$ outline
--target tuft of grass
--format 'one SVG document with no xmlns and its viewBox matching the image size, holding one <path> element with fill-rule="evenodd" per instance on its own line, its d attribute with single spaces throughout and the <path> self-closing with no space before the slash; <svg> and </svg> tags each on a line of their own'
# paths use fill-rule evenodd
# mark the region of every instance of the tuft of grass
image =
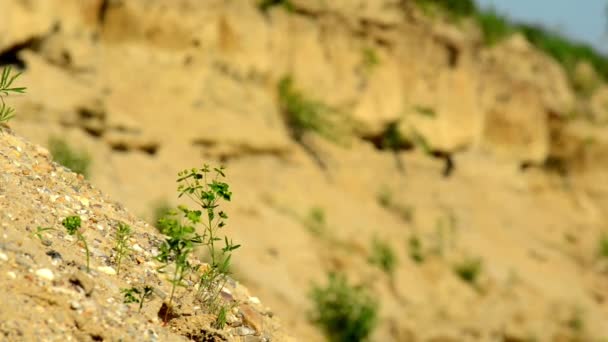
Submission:
<svg viewBox="0 0 608 342">
<path fill-rule="evenodd" d="M 431 118 L 435 118 L 437 116 L 436 112 L 433 108 L 425 106 L 415 106 L 414 109 L 417 113 L 423 116 Z"/>
<path fill-rule="evenodd" d="M 286 76 L 278 83 L 278 89 L 279 103 L 287 124 L 292 136 L 296 141 L 301 142 L 304 135 L 308 132 L 313 132 L 335 143 L 346 144 L 348 139 L 352 134 L 352 124 L 346 115 L 337 110 L 326 105 L 316 100 L 308 98 L 300 91 L 295 88 L 292 76 Z"/>
<path fill-rule="evenodd" d="M 292 12 L 296 9 L 295 8 L 291 2 L 292 1 L 286 0 L 259 0 L 258 3 L 258 9 L 265 13 L 269 11 L 271 8 L 276 7 L 280 7 L 288 11 L 288 12 Z"/>
<path fill-rule="evenodd" d="M 153 221 L 156 227 L 160 233 L 164 234 L 164 227 L 162 226 L 163 220 L 161 220 L 168 216 L 172 213 L 172 209 L 168 202 L 164 200 L 160 200 L 154 204 L 153 215 Z"/>
<path fill-rule="evenodd" d="M 366 47 L 362 49 L 362 62 L 361 62 L 364 70 L 369 73 L 370 72 L 375 68 L 380 65 L 380 59 L 375 49 L 374 49 L 370 47 Z"/>
<path fill-rule="evenodd" d="M 79 241 L 81 241 L 84 245 L 86 253 L 86 266 L 87 272 L 90 272 L 90 254 L 88 246 L 86 240 L 80 231 L 81 225 L 81 218 L 78 216 L 67 216 L 62 222 L 62 224 L 66 229 L 69 235 L 76 236 Z"/>
<path fill-rule="evenodd" d="M 415 0 L 416 5 L 426 13 L 431 15 L 440 12 L 446 14 L 450 20 L 457 21 L 474 14 L 477 12 L 477 8 L 473 0 Z"/>
<path fill-rule="evenodd" d="M 407 246 L 408 246 L 408 253 L 411 259 L 415 262 L 419 264 L 423 263 L 425 261 L 425 257 L 423 252 L 423 248 L 421 240 L 415 235 L 414 235 L 409 238 Z"/>
<path fill-rule="evenodd" d="M 376 326 L 377 322 L 378 303 L 377 300 L 370 296 L 364 288 L 360 286 L 353 286 L 348 283 L 345 276 L 341 274 L 330 273 L 328 276 L 328 283 L 326 287 L 314 286 L 310 294 L 312 300 L 314 305 L 314 310 L 312 314 L 312 321 L 322 329 L 330 342 L 350 342 L 365 341 Z"/>
<path fill-rule="evenodd" d="M 140 288 L 137 287 L 125 288 L 120 289 L 121 293 L 123 293 L 123 303 L 127 304 L 134 303 L 138 303 L 139 305 L 138 309 L 138 313 L 140 313 L 143 307 L 144 301 L 152 296 L 153 288 L 150 286 L 146 285 Z"/>
<path fill-rule="evenodd" d="M 372 246 L 371 254 L 368 260 L 370 263 L 377 266 L 383 271 L 390 276 L 393 276 L 395 270 L 397 265 L 397 258 L 395 252 L 387 242 L 375 238 L 373 241 Z"/>
<path fill-rule="evenodd" d="M 608 234 L 602 234 L 599 241 L 598 246 L 598 256 L 601 258 L 608 259 Z"/>
<path fill-rule="evenodd" d="M 116 252 L 117 275 L 120 275 L 121 264 L 123 257 L 127 255 L 130 250 L 128 244 L 128 240 L 132 234 L 131 227 L 123 222 L 119 222 L 118 225 L 115 237 L 115 246 L 114 248 Z"/>
<path fill-rule="evenodd" d="M 480 258 L 471 258 L 469 257 L 454 265 L 454 271 L 457 276 L 465 282 L 475 286 L 482 270 L 482 262 Z"/>
<path fill-rule="evenodd" d="M 384 130 L 381 135 L 380 148 L 385 149 L 396 151 L 400 149 L 405 149 L 411 147 L 412 143 L 403 135 L 399 129 L 399 121 L 395 121 L 388 124 Z"/>
<path fill-rule="evenodd" d="M 311 232 L 316 235 L 320 236 L 324 235 L 327 231 L 326 213 L 323 208 L 319 207 L 312 207 L 303 222 L 305 227 Z"/>
<path fill-rule="evenodd" d="M 14 87 L 13 83 L 21 74 L 20 72 L 13 75 L 11 75 L 11 68 L 12 67 L 8 66 L 3 69 L 0 75 L 0 124 L 7 122 L 14 117 L 14 108 L 7 106 L 3 98 L 11 93 L 25 93 L 26 87 Z"/>
<path fill-rule="evenodd" d="M 91 159 L 89 155 L 86 151 L 77 151 L 68 145 L 65 140 L 55 137 L 51 137 L 48 142 L 50 151 L 55 161 L 73 171 L 82 175 L 86 178 L 88 178 Z"/>
</svg>

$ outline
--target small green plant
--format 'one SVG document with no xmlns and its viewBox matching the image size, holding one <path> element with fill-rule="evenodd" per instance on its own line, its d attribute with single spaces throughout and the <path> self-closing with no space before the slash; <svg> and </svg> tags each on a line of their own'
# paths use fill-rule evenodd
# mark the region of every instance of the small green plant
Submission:
<svg viewBox="0 0 608 342">
<path fill-rule="evenodd" d="M 366 72 L 370 72 L 376 67 L 380 65 L 380 59 L 377 53 L 373 48 L 369 47 L 365 47 L 362 51 L 362 63 L 363 67 Z"/>
<path fill-rule="evenodd" d="M 414 235 L 408 239 L 408 253 L 410 257 L 414 262 L 419 263 L 419 264 L 424 262 L 425 258 L 423 251 L 422 243 L 418 236 Z"/>
<path fill-rule="evenodd" d="M 482 262 L 480 258 L 474 258 L 468 257 L 463 260 L 455 265 L 454 266 L 454 271 L 458 277 L 469 284 L 476 285 L 480 274 L 482 270 Z"/>
<path fill-rule="evenodd" d="M 294 11 L 294 7 L 292 3 L 288 0 L 261 0 L 259 1 L 258 2 L 258 7 L 261 11 L 266 12 L 272 8 L 273 7 L 281 7 L 290 12 Z"/>
<path fill-rule="evenodd" d="M 76 236 L 77 239 L 83 243 L 85 248 L 86 254 L 86 266 L 87 272 L 90 272 L 90 255 L 88 245 L 84 237 L 80 231 L 81 225 L 81 218 L 78 216 L 67 216 L 62 222 L 62 224 L 66 229 L 69 235 Z"/>
<path fill-rule="evenodd" d="M 295 88 L 293 79 L 288 75 L 280 81 L 278 87 L 279 102 L 287 124 L 292 136 L 296 141 L 301 142 L 305 133 L 310 132 L 314 132 L 327 139 L 335 143 L 346 144 L 352 132 L 352 124 L 348 118 L 341 112 L 318 101 L 307 98 L 300 91 Z"/>
<path fill-rule="evenodd" d="M 393 194 L 391 190 L 388 186 L 384 186 L 378 191 L 377 196 L 377 200 L 380 206 L 381 206 L 388 209 L 392 207 L 394 203 L 393 200 Z"/>
<path fill-rule="evenodd" d="M 408 148 L 412 146 L 411 142 L 402 134 L 399 128 L 399 121 L 395 121 L 388 124 L 383 132 L 381 136 L 380 147 L 382 149 L 386 149 L 395 151 Z"/>
<path fill-rule="evenodd" d="M 202 243 L 202 237 L 196 233 L 195 224 L 200 223 L 201 211 L 192 211 L 185 207 L 181 206 L 178 208 L 183 215 L 186 223 L 183 223 L 181 219 L 177 217 L 178 213 L 174 211 L 172 216 L 162 219 L 165 229 L 164 233 L 167 237 L 160 246 L 159 253 L 155 258 L 163 264 L 157 271 L 163 272 L 171 265 L 174 267 L 172 276 L 169 281 L 172 285 L 171 292 L 168 303 L 168 310 L 166 310 L 164 319 L 165 323 L 171 310 L 176 287 L 179 286 L 185 286 L 183 283 L 184 276 L 195 269 L 189 261 L 189 256 L 193 251 L 196 244 Z"/>
<path fill-rule="evenodd" d="M 117 276 L 120 274 L 121 264 L 123 257 L 126 256 L 129 252 L 128 240 L 132 234 L 131 227 L 123 222 L 119 222 L 115 237 L 115 246 L 114 248 L 116 252 Z"/>
<path fill-rule="evenodd" d="M 376 238 L 372 242 L 372 251 L 368 261 L 372 264 L 377 266 L 391 277 L 393 275 L 397 265 L 397 259 L 396 255 L 394 251 L 389 244 Z"/>
<path fill-rule="evenodd" d="M 138 314 L 142 310 L 145 300 L 152 296 L 153 288 L 147 285 L 141 288 L 135 287 L 128 288 L 124 288 L 120 290 L 123 295 L 123 303 L 127 304 L 134 303 L 138 303 L 139 305 L 138 310 Z"/>
<path fill-rule="evenodd" d="M 598 253 L 599 257 L 603 258 L 608 259 L 608 234 L 602 234 L 599 241 L 598 246 Z"/>
<path fill-rule="evenodd" d="M 326 215 L 324 209 L 319 207 L 312 207 L 303 222 L 306 228 L 311 232 L 316 235 L 320 236 L 325 234 L 327 229 L 326 219 Z"/>
<path fill-rule="evenodd" d="M 153 215 L 153 221 L 159 232 L 164 234 L 164 227 L 162 227 L 162 219 L 166 217 L 171 213 L 172 209 L 168 202 L 164 200 L 160 200 L 154 204 Z"/>
<path fill-rule="evenodd" d="M 424 106 L 415 106 L 414 109 L 417 113 L 423 116 L 431 118 L 435 118 L 437 116 L 436 112 L 433 108 Z"/>
<path fill-rule="evenodd" d="M 25 93 L 26 87 L 13 87 L 12 85 L 15 80 L 21 75 L 21 73 L 17 73 L 11 76 L 11 68 L 12 67 L 8 66 L 3 69 L 0 78 L 0 124 L 7 122 L 14 117 L 14 108 L 7 106 L 4 100 L 4 96 L 7 96 L 11 93 Z"/>
<path fill-rule="evenodd" d="M 314 304 L 314 310 L 312 314 L 312 321 L 323 329 L 330 342 L 350 342 L 365 341 L 369 336 L 377 324 L 377 318 L 378 304 L 376 300 L 368 294 L 366 290 L 362 287 L 349 285 L 344 275 L 331 273 L 328 277 L 328 284 L 326 287 L 314 286 L 310 294 L 310 296 Z"/>
<path fill-rule="evenodd" d="M 206 248 L 211 262 L 203 271 L 198 283 L 198 298 L 206 309 L 211 313 L 216 315 L 216 325 L 222 326 L 222 312 L 226 310 L 221 295 L 221 290 L 227 282 L 230 271 L 232 252 L 240 247 L 226 236 L 222 240 L 219 236 L 220 230 L 225 227 L 228 216 L 225 211 L 219 209 L 222 202 L 231 200 L 232 194 L 227 183 L 220 181 L 225 175 L 223 167 L 211 169 L 206 164 L 203 168 L 186 170 L 178 174 L 178 187 L 179 197 L 185 195 L 199 205 L 204 211 L 189 211 L 187 214 L 195 218 L 191 222 L 202 223 L 204 235 L 200 236 L 202 245 Z M 218 242 L 223 240 L 224 245 L 221 249 Z M 204 219 L 200 220 L 202 215 Z"/>
<path fill-rule="evenodd" d="M 43 240 L 42 233 L 44 233 L 46 231 L 55 230 L 54 228 L 50 227 L 45 227 L 45 228 L 38 226 L 36 229 L 36 231 L 32 233 L 32 237 L 36 236 L 40 240 L 42 241 Z"/>
<path fill-rule="evenodd" d="M 62 139 L 54 137 L 49 138 L 49 149 L 55 161 L 73 171 L 82 175 L 87 179 L 89 175 L 89 168 L 91 161 L 91 159 L 87 152 L 83 151 L 77 151 L 73 149 Z"/>
<path fill-rule="evenodd" d="M 474 14 L 477 10 L 474 0 L 416 0 L 415 2 L 426 14 L 434 14 L 438 12 L 441 12 L 445 14 L 452 20 L 457 21 Z"/>
</svg>

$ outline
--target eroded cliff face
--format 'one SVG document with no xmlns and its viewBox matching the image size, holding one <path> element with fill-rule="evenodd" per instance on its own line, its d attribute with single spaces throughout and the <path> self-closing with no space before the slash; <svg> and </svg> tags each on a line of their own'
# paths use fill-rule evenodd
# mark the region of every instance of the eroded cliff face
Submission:
<svg viewBox="0 0 608 342">
<path fill-rule="evenodd" d="M 608 129 L 600 123 L 606 115 L 605 85 L 585 99 L 577 98 L 562 68 L 517 35 L 490 48 L 483 46 L 479 30 L 466 20 L 456 25 L 422 15 L 409 1 L 293 1 L 292 12 L 278 6 L 262 13 L 253 1 L 45 0 L 18 1 L 0 0 L 0 8 L 11 15 L 0 26 L 0 62 L 17 64 L 25 69 L 21 83 L 28 86 L 28 95 L 11 99 L 19 114 L 9 125 L 18 133 L 44 146 L 54 134 L 90 151 L 93 160 L 91 182 L 142 217 L 150 218 L 157 200 L 174 201 L 174 176 L 179 170 L 215 161 L 227 165 L 235 193 L 230 228 L 243 247 L 235 256 L 235 276 L 271 307 L 293 334 L 304 341 L 322 339 L 322 333 L 306 319 L 311 306 L 308 294 L 312 283 L 324 283 L 327 271 L 344 270 L 352 280 L 366 283 L 381 302 L 380 322 L 372 340 L 450 340 L 503 338 L 513 340 L 586 340 L 606 337 L 606 265 L 597 252 L 608 209 Z M 289 74 L 300 94 L 348 116 L 355 123 L 346 143 L 336 144 L 311 132 L 294 141 L 281 108 L 277 84 Z M 374 238 L 387 241 L 397 255 L 398 267 L 391 277 L 368 262 Z M 455 264 L 479 257 L 483 266 L 476 287 L 455 276 Z M 312 233 L 305 225 L 312 208 L 321 208 L 325 215 L 324 234 Z M 425 262 L 415 263 L 408 240 L 419 239 Z M 393 149 L 382 148 L 390 128 L 403 141 Z M 589 107 L 593 120 L 571 117 L 571 113 Z"/>
</svg>

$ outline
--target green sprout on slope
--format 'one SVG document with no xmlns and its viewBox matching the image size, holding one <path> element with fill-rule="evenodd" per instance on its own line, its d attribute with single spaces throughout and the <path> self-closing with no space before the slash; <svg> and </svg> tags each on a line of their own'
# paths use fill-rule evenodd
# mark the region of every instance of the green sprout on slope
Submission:
<svg viewBox="0 0 608 342">
<path fill-rule="evenodd" d="M 10 66 L 3 68 L 0 78 L 0 123 L 5 123 L 9 120 L 14 117 L 14 108 L 7 106 L 4 100 L 4 96 L 7 96 L 11 93 L 24 93 L 26 89 L 25 87 L 13 87 L 12 85 L 15 80 L 21 75 L 21 73 L 17 73 L 11 76 L 11 67 Z"/>
<path fill-rule="evenodd" d="M 189 255 L 194 251 L 194 245 L 202 243 L 202 237 L 196 233 L 194 225 L 200 222 L 201 211 L 191 211 L 184 207 L 179 207 L 184 216 L 191 225 L 185 224 L 179 219 L 172 217 L 178 215 L 175 211 L 171 217 L 167 217 L 162 219 L 165 230 L 164 233 L 167 237 L 160 246 L 156 259 L 165 265 L 160 267 L 158 271 L 163 271 L 172 264 L 174 267 L 172 276 L 170 280 L 172 287 L 168 303 L 168 309 L 165 313 L 164 319 L 166 323 L 169 314 L 175 293 L 175 290 L 178 285 L 183 285 L 184 276 L 193 270 L 194 268 L 189 261 Z"/>
<path fill-rule="evenodd" d="M 86 251 L 86 264 L 87 272 L 90 272 L 90 255 L 88 245 L 84 237 L 79 230 L 81 227 L 81 220 L 79 216 L 70 216 L 65 218 L 62 222 L 62 224 L 66 229 L 69 235 L 76 236 L 78 240 L 83 243 Z"/>
<path fill-rule="evenodd" d="M 206 165 L 202 168 L 182 171 L 178 175 L 178 187 L 179 197 L 186 195 L 203 209 L 203 211 L 184 211 L 193 217 L 192 222 L 203 224 L 203 234 L 200 238 L 202 243 L 206 248 L 211 261 L 209 265 L 203 271 L 198 283 L 198 298 L 206 309 L 211 313 L 217 315 L 216 325 L 221 325 L 221 315 L 225 309 L 221 296 L 221 290 L 227 282 L 230 271 L 230 264 L 232 252 L 241 246 L 235 244 L 225 236 L 222 240 L 219 236 L 219 230 L 226 226 L 227 215 L 224 211 L 219 209 L 221 202 L 230 201 L 232 194 L 227 183 L 219 180 L 225 177 L 224 167 L 211 169 Z M 218 246 L 218 242 L 224 240 L 224 247 Z"/>
<path fill-rule="evenodd" d="M 394 251 L 389 244 L 376 238 L 373 241 L 372 248 L 372 252 L 368 260 L 372 265 L 376 265 L 383 271 L 390 276 L 393 275 L 397 265 L 397 259 L 396 255 Z"/>
<path fill-rule="evenodd" d="M 377 301 L 370 296 L 365 289 L 359 286 L 353 286 L 349 285 L 344 275 L 331 273 L 329 276 L 329 284 L 325 287 L 321 287 L 315 286 L 311 291 L 310 296 L 314 303 L 314 310 L 312 318 L 313 322 L 323 329 L 329 341 L 334 342 L 349 342 L 366 341 L 377 323 L 377 316 L 378 306 Z"/>
<path fill-rule="evenodd" d="M 147 285 L 141 288 L 134 287 L 128 288 L 124 288 L 120 290 L 124 297 L 123 303 L 127 304 L 134 303 L 138 303 L 139 305 L 138 310 L 138 314 L 142 310 L 144 302 L 147 299 L 152 295 L 153 288 Z"/>
<path fill-rule="evenodd" d="M 115 238 L 116 246 L 115 244 L 116 257 L 117 271 L 117 275 L 121 274 L 120 273 L 122 258 L 127 255 L 129 252 L 128 240 L 132 234 L 131 227 L 123 222 L 119 222 Z"/>
<path fill-rule="evenodd" d="M 45 231 L 55 230 L 54 228 L 50 227 L 42 227 L 38 226 L 36 229 L 36 231 L 31 234 L 33 238 L 35 235 L 39 240 L 43 241 L 42 233 L 47 232 Z"/>
<path fill-rule="evenodd" d="M 65 140 L 59 138 L 51 137 L 48 142 L 50 153 L 55 161 L 73 171 L 82 175 L 86 178 L 88 178 L 91 159 L 87 152 L 83 151 L 76 151 L 65 142 Z"/>
</svg>

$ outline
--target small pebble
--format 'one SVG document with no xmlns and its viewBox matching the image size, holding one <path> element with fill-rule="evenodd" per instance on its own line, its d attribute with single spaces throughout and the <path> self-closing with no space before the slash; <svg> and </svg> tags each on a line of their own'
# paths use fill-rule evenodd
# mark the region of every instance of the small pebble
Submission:
<svg viewBox="0 0 608 342">
<path fill-rule="evenodd" d="M 254 335 L 256 332 L 254 330 L 247 327 L 242 326 L 240 327 L 235 328 L 235 331 L 236 335 L 242 336 L 249 335 Z"/>
<path fill-rule="evenodd" d="M 1 252 L 0 253 L 0 261 L 8 261 L 8 257 L 5 253 Z"/>
<path fill-rule="evenodd" d="M 55 277 L 53 273 L 50 269 L 46 268 L 41 268 L 43 269 L 40 269 L 35 272 L 36 276 L 41 277 L 39 278 L 45 279 L 50 281 L 54 280 Z"/>
<path fill-rule="evenodd" d="M 132 250 L 133 250 L 140 253 L 144 251 L 141 246 L 137 245 L 139 244 L 135 244 L 132 246 Z"/>
<path fill-rule="evenodd" d="M 105 273 L 109 275 L 114 275 L 116 274 L 116 270 L 113 268 L 109 266 L 101 266 L 97 268 L 97 270 L 103 273 Z"/>
<path fill-rule="evenodd" d="M 253 296 L 248 298 L 250 303 L 257 304 L 261 304 L 261 302 L 258 297 Z"/>
<path fill-rule="evenodd" d="M 7 276 L 11 279 L 16 279 L 17 276 L 15 272 L 9 271 L 8 273 L 7 271 Z"/>
<path fill-rule="evenodd" d="M 78 310 L 82 309 L 82 305 L 77 301 L 71 301 L 70 303 L 70 307 L 74 310 Z"/>
</svg>

